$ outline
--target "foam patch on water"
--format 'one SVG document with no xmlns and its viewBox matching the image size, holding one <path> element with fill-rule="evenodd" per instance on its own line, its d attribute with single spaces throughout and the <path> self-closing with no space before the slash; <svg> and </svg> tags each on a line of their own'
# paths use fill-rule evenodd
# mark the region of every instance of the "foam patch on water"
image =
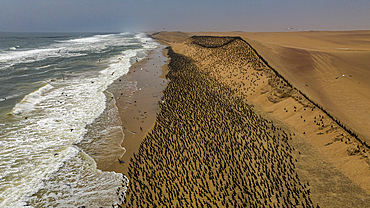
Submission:
<svg viewBox="0 0 370 208">
<path fill-rule="evenodd" d="M 44 93 L 52 89 L 54 87 L 46 83 L 46 85 L 39 89 L 34 92 L 33 92 L 26 96 L 25 97 L 21 102 L 17 103 L 15 107 L 13 109 L 12 114 L 18 115 L 24 113 L 24 112 L 28 112 L 34 109 L 35 105 L 48 98 L 45 96 L 43 96 Z"/>
<path fill-rule="evenodd" d="M 20 148 L 7 151 L 5 156 L 10 155 L 10 157 L 2 158 L 3 161 L 1 169 L 6 169 L 1 171 L 0 177 L 2 183 L 2 187 L 6 187 L 0 194 L 0 207 L 21 207 L 25 204 L 23 196 L 26 196 L 32 192 L 32 190 L 38 190 L 43 187 L 41 181 L 47 181 L 52 173 L 57 171 L 61 166 L 51 166 L 48 164 L 62 164 L 63 161 L 73 158 L 77 152 L 75 148 L 69 148 L 60 150 L 57 157 L 52 156 L 53 154 L 46 158 L 39 155 L 34 155 L 28 154 Z M 18 157 L 10 158 L 14 154 L 23 154 L 22 160 Z M 34 148 L 34 146 L 29 142 L 25 142 L 27 148 Z M 34 160 L 38 160 L 38 163 L 33 163 Z M 21 145 L 22 141 L 19 141 L 19 145 Z M 17 180 L 17 184 L 13 182 Z M 38 167 L 43 166 L 43 169 Z M 23 185 L 20 188 L 19 185 Z"/>
<path fill-rule="evenodd" d="M 4 53 L 0 53 L 0 69 L 4 69 L 12 66 L 16 64 L 25 63 L 29 63 L 44 60 L 48 58 L 55 57 L 62 57 L 64 58 L 81 56 L 87 55 L 84 53 L 80 53 L 76 51 L 78 50 L 72 51 L 73 50 L 70 51 L 75 53 L 69 53 L 69 51 L 63 49 L 67 46 L 53 46 L 53 48 L 35 49 L 22 50 L 16 51 L 12 51 Z M 61 54 L 62 49 L 63 51 Z"/>
<path fill-rule="evenodd" d="M 87 155 L 81 151 L 80 151 L 76 157 L 65 163 L 55 175 L 49 180 L 44 182 L 43 187 L 39 192 L 40 193 L 34 195 L 27 200 L 29 203 L 35 207 L 77 207 L 81 206 L 92 207 L 110 207 L 119 202 L 116 192 L 118 187 L 121 187 L 122 180 L 124 179 L 123 175 L 112 172 L 103 172 L 97 169 L 94 161 Z"/>
<path fill-rule="evenodd" d="M 140 40 L 144 45 L 143 47 L 146 49 L 153 49 L 159 46 L 159 43 L 158 43 L 153 39 L 149 37 L 148 38 L 145 34 L 141 33 L 139 34 L 138 34 L 134 37 L 139 39 L 140 39 Z"/>
<path fill-rule="evenodd" d="M 100 41 L 101 39 L 100 40 L 99 36 L 95 36 L 91 37 L 83 38 L 68 40 L 69 41 L 60 41 L 62 42 L 66 42 L 70 43 L 69 42 L 81 44 L 90 43 L 95 43 Z"/>
</svg>

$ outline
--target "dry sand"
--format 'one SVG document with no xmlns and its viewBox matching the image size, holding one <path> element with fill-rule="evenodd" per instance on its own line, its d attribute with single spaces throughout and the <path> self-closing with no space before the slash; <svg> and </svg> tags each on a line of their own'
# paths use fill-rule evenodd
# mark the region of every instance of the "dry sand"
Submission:
<svg viewBox="0 0 370 208">
<path fill-rule="evenodd" d="M 308 113 L 297 103 L 288 98 L 275 103 L 268 102 L 261 93 L 254 93 L 248 99 L 262 106 L 265 111 L 272 114 L 300 132 L 305 132 L 305 137 L 313 144 L 338 168 L 348 177 L 359 185 L 369 193 L 370 189 L 369 162 L 368 148 L 364 147 L 361 143 L 369 144 L 370 138 L 370 131 L 367 126 L 370 122 L 370 35 L 370 31 L 346 31 L 342 32 L 303 32 L 281 33 L 246 33 L 238 32 L 221 34 L 224 35 L 239 35 L 249 42 L 257 51 L 274 69 L 291 83 L 293 87 L 304 93 L 312 101 L 318 104 L 338 122 L 358 135 L 359 142 L 345 132 L 334 130 L 337 128 L 332 119 L 325 121 L 328 117 L 323 118 L 323 122 L 319 121 L 323 112 Z M 260 86 L 261 91 L 266 91 L 270 86 L 264 87 Z M 335 141 L 346 141 L 348 137 L 349 141 L 341 144 Z M 352 76 L 337 77 L 343 74 Z M 285 108 L 288 112 L 281 111 Z M 293 110 L 294 105 L 298 108 Z"/>
<path fill-rule="evenodd" d="M 266 61 L 295 87 L 304 93 L 311 99 L 319 104 L 332 115 L 358 134 L 360 139 L 370 144 L 370 128 L 368 128 L 370 121 L 370 31 L 311 31 L 307 32 L 253 33 L 238 32 L 226 33 L 195 33 L 201 35 L 239 36 L 248 41 Z M 351 77 L 347 76 L 336 78 L 343 74 L 351 75 Z"/>
<path fill-rule="evenodd" d="M 246 38 L 255 40 L 251 43 L 267 61 L 294 85 L 297 88 L 307 83 L 308 87 L 301 87 L 301 91 L 303 92 L 342 122 L 357 133 L 360 139 L 370 144 L 370 128 L 367 127 L 370 121 L 370 31 L 351 31 L 349 32 L 320 32 L 292 33 L 283 38 L 284 34 L 274 35 L 275 40 L 272 35 L 267 35 L 263 40 L 254 35 L 245 36 Z M 277 41 L 277 44 L 268 44 L 267 38 L 272 42 Z M 347 76 L 335 78 L 343 74 L 351 75 L 351 77 Z M 257 41 L 261 44 L 261 47 L 254 46 Z M 274 54 L 281 54 L 281 56 L 275 56 L 273 59 Z"/>
<path fill-rule="evenodd" d="M 130 180 L 127 199 L 123 206 L 132 207 L 174 206 L 187 207 L 209 206 L 214 207 L 250 207 L 254 205 L 261 207 L 274 206 L 294 207 L 370 207 L 370 199 L 368 194 L 370 177 L 368 159 L 369 149 L 343 127 L 342 123 L 351 121 L 339 120 L 340 115 L 335 113 L 341 106 L 334 111 L 323 104 L 322 100 L 315 100 L 314 93 L 324 93 L 320 87 L 315 86 L 305 91 L 300 87 L 311 87 L 312 83 L 299 87 L 301 75 L 307 75 L 305 70 L 290 74 L 288 64 L 304 64 L 304 61 L 294 61 L 307 54 L 296 48 L 309 47 L 320 52 L 333 53 L 333 49 L 320 50 L 315 44 L 303 43 L 297 38 L 293 42 L 290 33 L 276 35 L 295 44 L 289 56 L 291 61 L 286 61 L 286 53 L 280 53 L 271 49 L 266 49 L 266 42 L 257 39 L 261 34 L 243 33 L 217 33 L 218 36 L 229 36 L 254 37 L 254 40 L 247 39 L 257 51 L 263 51 L 269 62 L 284 60 L 287 68 L 271 69 L 249 44 L 242 39 L 229 37 L 223 38 L 200 37 L 188 38 L 190 34 L 172 32 L 154 34 L 153 37 L 165 44 L 171 45 L 175 52 L 170 54 L 171 60 L 168 77 L 171 81 L 164 92 L 165 100 L 161 105 L 154 127 L 150 129 L 143 140 L 136 140 L 136 146 L 132 146 L 133 157 L 130 159 L 128 175 Z M 323 80 L 324 87 L 335 88 Z M 315 81 L 316 75 L 303 81 Z M 325 76 L 329 77 L 335 73 L 330 71 Z M 319 39 L 314 35 L 310 35 L 312 39 Z M 138 124 L 133 124 L 132 128 L 137 128 Z M 361 55 L 356 57 L 363 62 Z M 316 67 L 320 64 L 310 64 Z M 317 45 L 322 43 L 317 40 Z"/>
</svg>

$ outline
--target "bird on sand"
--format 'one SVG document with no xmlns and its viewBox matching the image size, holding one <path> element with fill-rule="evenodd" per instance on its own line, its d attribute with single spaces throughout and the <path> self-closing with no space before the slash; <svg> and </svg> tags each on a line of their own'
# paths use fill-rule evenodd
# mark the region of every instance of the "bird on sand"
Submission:
<svg viewBox="0 0 370 208">
<path fill-rule="evenodd" d="M 351 77 L 353 76 L 347 74 L 343 74 L 335 78 L 337 79 L 341 77 L 347 76 Z"/>
<path fill-rule="evenodd" d="M 159 101 L 159 102 L 163 104 L 167 99 L 166 99 Z"/>
</svg>

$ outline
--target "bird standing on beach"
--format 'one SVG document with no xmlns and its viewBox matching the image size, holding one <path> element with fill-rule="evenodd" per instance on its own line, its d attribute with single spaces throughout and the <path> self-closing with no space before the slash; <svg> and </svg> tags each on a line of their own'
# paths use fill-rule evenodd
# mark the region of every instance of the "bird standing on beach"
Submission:
<svg viewBox="0 0 370 208">
<path fill-rule="evenodd" d="M 353 76 L 347 74 L 343 74 L 335 78 L 337 79 L 341 77 L 347 76 L 351 77 Z"/>
</svg>

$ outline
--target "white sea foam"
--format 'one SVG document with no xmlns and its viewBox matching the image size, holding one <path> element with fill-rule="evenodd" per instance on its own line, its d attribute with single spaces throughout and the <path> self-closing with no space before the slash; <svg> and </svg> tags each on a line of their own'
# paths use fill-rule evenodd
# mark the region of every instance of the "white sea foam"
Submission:
<svg viewBox="0 0 370 208">
<path fill-rule="evenodd" d="M 121 187 L 121 182 L 123 178 L 122 174 L 118 174 L 111 172 L 103 172 L 97 169 L 96 168 L 96 163 L 86 154 L 80 151 L 77 156 L 64 164 L 56 174 L 48 181 L 44 182 L 42 190 L 45 194 L 34 196 L 29 199 L 31 202 L 39 207 L 78 207 L 82 206 L 91 207 L 111 207 L 112 204 L 118 203 L 118 199 L 116 193 L 117 187 Z"/>
<path fill-rule="evenodd" d="M 65 57 L 63 58 L 82 56 L 87 55 L 83 53 L 68 53 L 68 51 L 63 51 L 62 53 L 58 52 L 64 50 L 64 47 L 59 47 L 57 48 L 50 48 L 38 49 L 20 50 L 0 53 L 0 69 L 5 69 L 9 67 L 16 65 L 14 64 L 26 63 L 30 63 L 47 59 L 47 58 L 58 57 Z"/>
<path fill-rule="evenodd" d="M 23 113 L 31 111 L 35 106 L 37 104 L 46 99 L 48 98 L 45 96 L 43 96 L 44 93 L 52 89 L 54 87 L 46 83 L 46 85 L 39 89 L 34 92 L 31 93 L 24 98 L 21 102 L 17 103 L 15 107 L 13 109 L 12 114 L 18 115 Z"/>
<path fill-rule="evenodd" d="M 84 44 L 87 43 L 93 43 L 101 41 L 101 37 L 100 39 L 99 36 L 92 36 L 94 37 L 81 38 L 77 39 L 73 39 L 66 41 L 61 41 L 64 42 L 71 42 L 79 44 L 78 43 Z"/>
<path fill-rule="evenodd" d="M 146 36 L 145 34 L 141 33 L 134 36 L 139 39 L 140 39 L 140 41 L 144 44 L 144 48 L 148 49 L 152 49 L 158 46 L 159 44 L 154 40 L 151 38 Z"/>
<path fill-rule="evenodd" d="M 41 69 L 46 68 L 51 66 L 53 66 L 49 64 L 41 67 L 38 67 L 38 69 Z"/>
</svg>

